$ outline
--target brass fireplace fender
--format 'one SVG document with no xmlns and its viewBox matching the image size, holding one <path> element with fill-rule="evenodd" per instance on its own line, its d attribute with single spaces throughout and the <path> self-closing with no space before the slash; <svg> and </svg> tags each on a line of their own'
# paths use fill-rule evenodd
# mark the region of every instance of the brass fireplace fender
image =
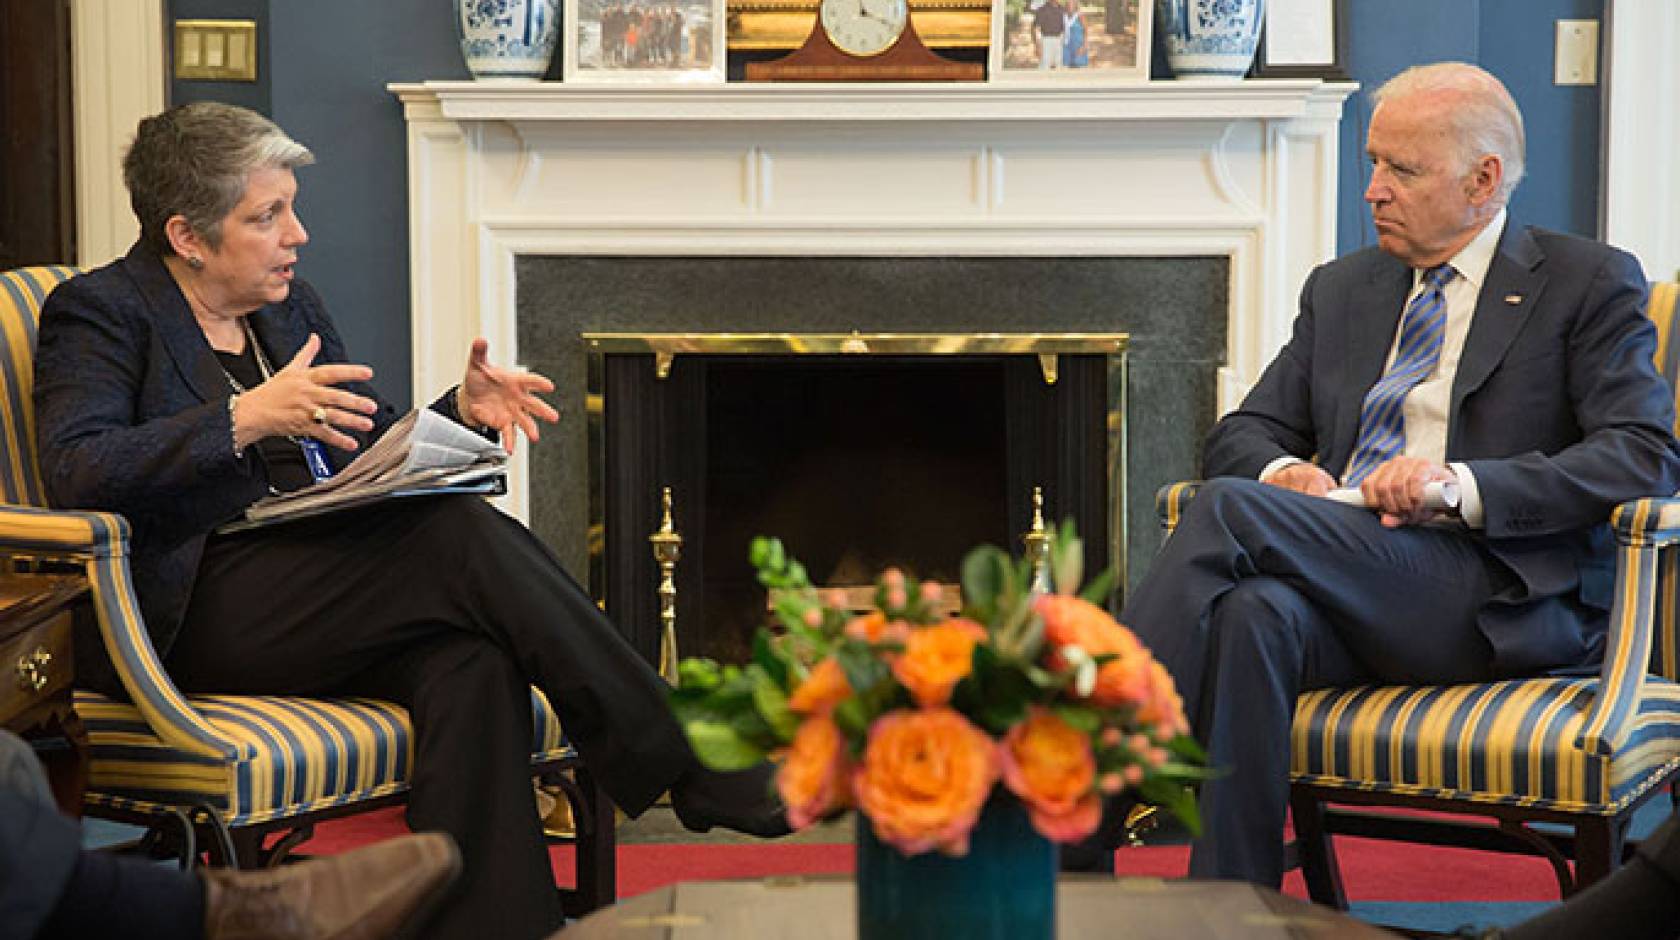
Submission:
<svg viewBox="0 0 1680 940">
<path fill-rule="evenodd" d="M 684 355 L 1030 355 L 1037 356 L 1046 385 L 1057 381 L 1059 354 L 1105 355 L 1105 468 L 1110 557 L 1116 560 L 1119 586 L 1129 583 L 1127 540 L 1129 509 L 1126 488 L 1127 445 L 1125 424 L 1129 333 L 853 333 L 582 333 L 589 361 L 586 406 L 589 447 L 589 561 L 592 584 L 604 585 L 605 482 L 605 357 L 609 355 L 652 355 L 657 376 L 666 378 L 677 356 Z M 649 493 L 647 499 L 671 500 L 668 487 L 665 494 Z M 630 538 L 650 538 L 658 533 L 631 533 Z"/>
</svg>

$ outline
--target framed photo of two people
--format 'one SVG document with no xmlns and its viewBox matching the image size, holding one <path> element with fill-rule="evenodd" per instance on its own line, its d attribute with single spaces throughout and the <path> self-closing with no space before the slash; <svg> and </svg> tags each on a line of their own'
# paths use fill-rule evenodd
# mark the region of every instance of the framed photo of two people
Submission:
<svg viewBox="0 0 1680 940">
<path fill-rule="evenodd" d="M 723 82 L 725 77 L 725 0 L 566 0 L 563 25 L 565 33 L 562 68 L 564 82 L 656 83 Z"/>
<path fill-rule="evenodd" d="M 989 68 L 991 81 L 1087 81 L 1148 80 L 1153 0 L 993 0 Z"/>
</svg>

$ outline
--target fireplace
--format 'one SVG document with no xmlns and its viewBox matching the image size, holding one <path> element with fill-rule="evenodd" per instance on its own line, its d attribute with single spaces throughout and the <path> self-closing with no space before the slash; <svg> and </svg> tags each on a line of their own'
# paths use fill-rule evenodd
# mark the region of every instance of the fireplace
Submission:
<svg viewBox="0 0 1680 940">
<path fill-rule="evenodd" d="M 677 574 L 676 635 L 682 653 L 738 662 L 749 658 L 752 630 L 765 620 L 766 597 L 747 564 L 748 545 L 756 534 L 778 535 L 820 586 L 868 585 L 883 567 L 894 564 L 924 578 L 955 585 L 966 549 L 982 543 L 1016 547 L 1031 518 L 1031 493 L 1043 491 L 1052 516 L 1072 518 L 1088 538 L 1088 562 L 1095 568 L 1124 560 L 1124 335 L 848 334 L 585 334 L 591 353 L 592 443 L 592 480 L 600 481 L 604 539 L 590 563 L 593 585 L 620 626 L 645 653 L 659 648 L 659 609 L 649 588 L 661 576 L 642 534 L 660 525 L 660 491 L 675 494 L 675 527 L 684 540 Z"/>
<path fill-rule="evenodd" d="M 432 82 L 394 86 L 409 125 L 411 304 L 416 397 L 455 381 L 467 342 L 483 334 L 497 359 L 520 361 L 557 379 L 564 424 L 517 454 L 507 510 L 527 520 L 576 576 L 588 577 L 590 549 L 634 544 L 643 553 L 657 501 L 647 497 L 648 526 L 628 532 L 592 527 L 590 449 L 584 415 L 592 409 L 584 333 L 1112 333 L 1131 336 L 1126 386 L 1130 530 L 1124 533 L 1134 580 L 1153 550 L 1147 507 L 1155 486 L 1194 471 L 1196 435 L 1237 402 L 1287 337 L 1299 284 L 1335 247 L 1336 127 L 1349 86 L 1301 79 L 1200 85 L 1166 82 L 1128 84 L 619 87 Z M 616 620 L 630 599 L 608 597 Z M 651 580 L 638 604 L 655 605 Z"/>
</svg>

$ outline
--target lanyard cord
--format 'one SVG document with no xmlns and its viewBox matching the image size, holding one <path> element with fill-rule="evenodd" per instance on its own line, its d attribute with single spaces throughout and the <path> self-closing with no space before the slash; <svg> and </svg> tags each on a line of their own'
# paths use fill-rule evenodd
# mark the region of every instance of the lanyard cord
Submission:
<svg viewBox="0 0 1680 940">
<path fill-rule="evenodd" d="M 264 382 L 272 378 L 273 370 L 246 317 L 240 317 L 239 319 L 248 344 L 253 351 Z M 218 360 L 224 375 L 234 392 L 242 394 L 249 390 L 233 376 Z"/>
</svg>

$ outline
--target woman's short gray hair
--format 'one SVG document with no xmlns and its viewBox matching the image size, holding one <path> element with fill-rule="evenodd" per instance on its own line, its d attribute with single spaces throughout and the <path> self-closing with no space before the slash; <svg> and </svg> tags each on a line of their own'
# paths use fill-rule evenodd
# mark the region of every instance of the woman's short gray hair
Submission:
<svg viewBox="0 0 1680 940">
<path fill-rule="evenodd" d="M 133 211 L 141 226 L 141 239 L 164 256 L 173 253 L 165 228 L 169 219 L 178 214 L 214 248 L 220 245 L 220 224 L 242 197 L 251 173 L 265 169 L 292 169 L 315 162 L 312 153 L 263 115 L 245 108 L 216 102 L 195 102 L 175 107 L 141 121 L 124 159 L 123 172 Z"/>
<path fill-rule="evenodd" d="M 1447 93 L 1459 98 L 1447 112 L 1453 138 L 1456 142 L 1463 167 L 1467 172 L 1485 154 L 1495 154 L 1501 159 L 1504 173 L 1499 197 L 1501 205 L 1506 202 L 1524 175 L 1525 165 L 1525 137 L 1521 113 L 1509 92 L 1497 78 L 1477 66 L 1460 62 L 1443 62 L 1409 68 L 1390 79 L 1374 92 L 1373 99 L 1378 106 L 1387 100 L 1429 93 Z"/>
</svg>

